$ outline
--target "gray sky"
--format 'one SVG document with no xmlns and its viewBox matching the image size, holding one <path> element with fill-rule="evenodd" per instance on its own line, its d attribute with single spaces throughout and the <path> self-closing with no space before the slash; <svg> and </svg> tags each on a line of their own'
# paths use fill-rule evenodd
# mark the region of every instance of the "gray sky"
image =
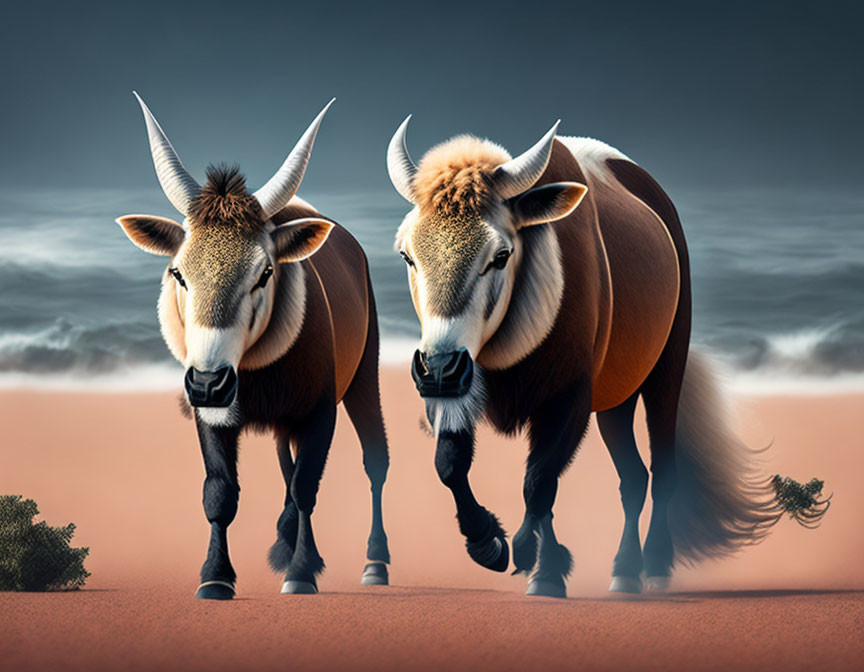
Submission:
<svg viewBox="0 0 864 672">
<path fill-rule="evenodd" d="M 462 131 L 494 138 L 516 154 L 532 144 L 560 117 L 564 134 L 595 136 L 613 144 L 654 173 L 668 187 L 862 184 L 862 165 L 862 42 L 864 10 L 854 2 L 528 2 L 302 2 L 40 2 L 3 3 L 0 32 L 2 160 L 0 171 L 3 186 L 156 187 L 142 118 L 130 91 L 136 88 L 149 104 L 193 174 L 201 180 L 207 162 L 238 162 L 256 188 L 274 172 L 303 129 L 332 95 L 338 98 L 322 127 L 303 191 L 390 189 L 383 158 L 387 141 L 406 113 L 414 113 L 408 143 L 416 160 L 430 145 Z"/>
</svg>

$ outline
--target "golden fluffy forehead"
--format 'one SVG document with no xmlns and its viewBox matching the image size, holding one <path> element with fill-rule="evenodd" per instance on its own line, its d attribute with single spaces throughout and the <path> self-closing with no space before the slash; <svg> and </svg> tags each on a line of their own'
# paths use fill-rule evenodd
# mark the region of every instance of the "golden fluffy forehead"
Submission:
<svg viewBox="0 0 864 672">
<path fill-rule="evenodd" d="M 413 181 L 413 188 L 417 204 L 422 212 L 462 218 L 471 218 L 482 215 L 491 205 L 495 196 L 490 177 L 497 167 L 511 158 L 506 150 L 493 142 L 463 134 L 430 149 L 421 161 Z"/>
</svg>

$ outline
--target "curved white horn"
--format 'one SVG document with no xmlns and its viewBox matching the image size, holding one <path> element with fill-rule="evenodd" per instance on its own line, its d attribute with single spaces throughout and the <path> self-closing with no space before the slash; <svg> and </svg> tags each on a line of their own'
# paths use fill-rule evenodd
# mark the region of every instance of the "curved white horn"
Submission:
<svg viewBox="0 0 864 672">
<path fill-rule="evenodd" d="M 284 208 L 297 191 L 301 183 L 310 158 L 313 145 L 320 125 L 326 113 L 335 100 L 333 97 L 329 102 L 315 118 L 298 141 L 278 171 L 270 180 L 254 193 L 264 213 L 264 218 L 268 219 Z"/>
<path fill-rule="evenodd" d="M 191 201 L 199 194 L 201 188 L 188 172 L 159 124 L 148 107 L 137 93 L 132 91 L 140 105 L 145 118 L 152 157 L 158 179 L 166 196 L 175 208 L 186 217 Z"/>
<path fill-rule="evenodd" d="M 418 168 L 412 160 L 408 151 L 406 141 L 407 127 L 412 115 L 408 115 L 392 137 L 387 150 L 387 166 L 390 179 L 394 186 L 401 196 L 411 203 L 414 203 L 414 197 L 412 183 Z"/>
<path fill-rule="evenodd" d="M 499 166 L 493 173 L 493 179 L 500 194 L 504 199 L 511 198 L 525 192 L 534 185 L 544 172 L 548 164 L 560 119 L 553 126 L 535 145 L 519 156 Z"/>
</svg>

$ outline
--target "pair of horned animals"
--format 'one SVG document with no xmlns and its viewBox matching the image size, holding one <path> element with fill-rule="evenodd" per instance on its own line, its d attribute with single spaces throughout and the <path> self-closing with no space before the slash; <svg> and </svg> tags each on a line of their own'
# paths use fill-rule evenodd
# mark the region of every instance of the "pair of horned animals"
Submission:
<svg viewBox="0 0 864 672">
<path fill-rule="evenodd" d="M 527 594 L 563 597 L 572 556 L 556 539 L 552 513 L 560 476 L 571 462 L 593 411 L 618 473 L 625 520 L 610 591 L 636 593 L 666 588 L 674 563 L 725 554 L 763 537 L 780 515 L 765 483 L 749 480 L 750 452 L 728 431 L 708 368 L 690 349 L 691 296 L 687 246 L 674 205 L 650 175 L 620 152 L 596 140 L 557 136 L 557 124 L 530 149 L 515 158 L 495 143 L 463 135 L 433 148 L 415 165 L 405 141 L 409 116 L 393 136 L 387 152 L 388 172 L 396 190 L 414 206 L 399 228 L 395 246 L 406 262 L 411 294 L 423 334 L 410 368 L 437 440 L 435 466 L 442 482 L 451 490 L 469 555 L 482 566 L 501 572 L 510 566 L 510 545 L 496 517 L 476 500 L 467 477 L 473 458 L 476 422 L 484 419 L 505 435 L 527 429 L 530 445 L 523 490 L 526 514 L 512 541 L 514 570 L 530 576 Z M 360 439 L 372 493 L 372 519 L 363 584 L 387 585 L 389 556 L 380 503 L 388 466 L 388 450 L 379 398 L 377 313 L 365 255 L 349 232 L 296 196 L 327 105 L 307 129 L 275 176 L 252 194 L 236 169 L 209 169 L 205 186 L 194 180 L 140 97 L 159 183 L 184 218 L 181 223 L 153 216 L 129 215 L 118 220 L 130 239 L 143 250 L 172 258 L 162 280 L 159 313 L 162 333 L 173 355 L 186 367 L 185 392 L 194 413 L 205 466 L 204 507 L 212 532 L 197 597 L 232 599 L 236 577 L 228 555 L 227 532 L 238 504 L 237 442 L 243 428 L 273 430 L 286 493 L 269 562 L 284 575 L 284 593 L 315 593 L 323 562 L 315 545 L 311 517 L 333 433 L 337 406 L 342 401 Z M 634 410 L 642 398 L 650 436 L 653 513 L 643 549 L 637 527 L 650 480 L 633 435 Z"/>
</svg>

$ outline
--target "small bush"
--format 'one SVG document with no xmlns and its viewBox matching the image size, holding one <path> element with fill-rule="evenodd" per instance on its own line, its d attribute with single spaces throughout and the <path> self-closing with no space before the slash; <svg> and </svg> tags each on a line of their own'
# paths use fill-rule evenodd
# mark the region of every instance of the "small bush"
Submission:
<svg viewBox="0 0 864 672">
<path fill-rule="evenodd" d="M 817 527 L 830 506 L 831 495 L 825 498 L 821 497 L 824 481 L 814 478 L 805 484 L 800 483 L 789 477 L 782 477 L 777 474 L 772 477 L 771 483 L 775 492 L 775 497 L 779 508 L 805 527 Z"/>
<path fill-rule="evenodd" d="M 72 548 L 70 545 L 76 526 L 72 523 L 64 527 L 49 527 L 46 522 L 33 523 L 33 519 L 39 514 L 36 502 L 18 495 L 0 495 L 0 591 L 29 591 L 74 590 L 82 587 L 90 574 L 84 569 L 83 562 L 90 548 Z"/>
</svg>

